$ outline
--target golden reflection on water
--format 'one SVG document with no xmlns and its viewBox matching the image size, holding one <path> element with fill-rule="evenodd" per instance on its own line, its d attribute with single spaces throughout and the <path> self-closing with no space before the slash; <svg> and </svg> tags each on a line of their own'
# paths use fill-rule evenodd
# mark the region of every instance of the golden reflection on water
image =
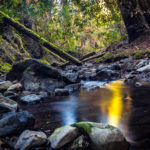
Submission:
<svg viewBox="0 0 150 150">
<path fill-rule="evenodd" d="M 108 123 L 112 125 L 117 127 L 119 124 L 121 117 L 121 115 L 123 111 L 123 98 L 128 99 L 126 100 L 131 100 L 129 91 L 126 88 L 125 90 L 125 85 L 123 81 L 124 80 L 118 80 L 120 81 L 116 81 L 106 85 L 106 88 L 110 90 L 112 93 L 112 97 L 110 97 L 109 104 L 107 110 L 108 108 Z M 124 97 L 124 93 L 125 95 L 127 97 Z"/>
</svg>

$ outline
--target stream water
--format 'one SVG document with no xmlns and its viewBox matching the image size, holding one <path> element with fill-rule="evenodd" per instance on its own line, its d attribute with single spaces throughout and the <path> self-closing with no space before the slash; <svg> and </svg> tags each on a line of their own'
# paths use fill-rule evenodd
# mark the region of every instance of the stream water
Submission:
<svg viewBox="0 0 150 150">
<path fill-rule="evenodd" d="M 136 87 L 126 85 L 122 80 L 118 80 L 120 81 L 113 82 L 97 90 L 90 92 L 86 90 L 82 90 L 79 92 L 66 97 L 56 97 L 51 99 L 43 100 L 42 103 L 30 105 L 21 105 L 21 108 L 30 112 L 34 115 L 36 119 L 36 123 L 35 127 L 39 127 L 43 130 L 49 132 L 53 131 L 56 128 L 65 125 L 67 125 L 81 121 L 89 121 L 107 123 L 117 127 L 122 131 L 127 140 L 134 144 L 139 145 L 146 142 L 146 146 L 150 145 L 150 83 L 142 83 L 141 82 L 142 86 Z M 92 84 L 89 82 L 85 84 Z M 102 85 L 98 82 L 97 84 Z"/>
</svg>

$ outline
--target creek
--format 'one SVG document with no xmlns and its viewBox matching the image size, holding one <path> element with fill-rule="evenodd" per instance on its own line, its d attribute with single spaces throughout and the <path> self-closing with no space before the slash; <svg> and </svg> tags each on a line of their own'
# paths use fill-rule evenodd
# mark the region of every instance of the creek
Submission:
<svg viewBox="0 0 150 150">
<path fill-rule="evenodd" d="M 36 122 L 35 127 L 39 128 L 47 132 L 52 132 L 56 128 L 65 125 L 67 125 L 81 121 L 87 121 L 100 122 L 112 125 L 119 128 L 122 132 L 128 141 L 133 144 L 139 145 L 145 142 L 147 146 L 150 145 L 150 101 L 150 84 L 146 82 L 140 83 L 140 86 L 133 86 L 125 84 L 122 79 L 102 86 L 104 84 L 100 82 L 86 82 L 83 84 L 87 85 L 96 84 L 102 87 L 93 91 L 84 90 L 84 89 L 70 95 L 71 96 L 59 97 L 55 97 L 48 99 L 44 100 L 40 103 L 31 105 L 20 104 L 23 110 L 27 110 L 33 114 L 36 118 Z"/>
</svg>

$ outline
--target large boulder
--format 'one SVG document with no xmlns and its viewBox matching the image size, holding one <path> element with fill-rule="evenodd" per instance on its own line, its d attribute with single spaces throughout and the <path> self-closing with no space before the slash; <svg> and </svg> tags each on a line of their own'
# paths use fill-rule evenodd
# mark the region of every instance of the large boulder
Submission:
<svg viewBox="0 0 150 150">
<path fill-rule="evenodd" d="M 34 125 L 35 120 L 32 114 L 31 114 L 26 111 L 21 111 L 23 112 L 19 112 L 15 113 L 15 112 L 8 115 L 4 118 L 0 120 L 0 137 L 6 136 L 9 135 L 14 135 L 19 134 L 23 131 L 27 129 L 32 129 Z"/>
<path fill-rule="evenodd" d="M 110 125 L 106 125 L 101 123 L 85 122 L 81 122 L 73 125 L 74 126 L 86 133 L 90 138 L 92 143 L 92 146 L 91 146 L 93 150 L 128 150 L 129 145 L 126 141 L 122 133 L 116 128 Z"/>
<path fill-rule="evenodd" d="M 17 102 L 14 101 L 1 95 L 0 96 L 0 110 L 1 114 L 4 110 L 4 112 L 12 111 L 15 112 L 17 110 L 18 106 Z"/>
<path fill-rule="evenodd" d="M 30 59 L 16 64 L 12 67 L 11 71 L 7 74 L 6 78 L 10 80 L 11 81 L 15 80 L 22 81 L 23 87 L 25 90 L 34 91 L 44 90 L 48 91 L 53 90 L 56 88 L 62 88 L 67 84 L 73 83 L 67 78 L 68 77 L 63 76 L 60 70 L 56 69 L 53 67 L 39 61 L 35 59 Z"/>
<path fill-rule="evenodd" d="M 47 137 L 45 133 L 36 131 L 25 130 L 19 137 L 19 138 L 14 148 L 16 149 L 27 150 L 31 149 L 33 147 L 37 147 L 41 146 L 47 142 Z"/>
<path fill-rule="evenodd" d="M 69 126 L 66 126 L 59 128 L 55 130 L 51 136 L 49 138 L 50 144 L 51 142 L 51 147 L 55 149 L 61 148 L 63 146 L 73 141 L 78 135 L 78 131 L 76 127 Z"/>
</svg>

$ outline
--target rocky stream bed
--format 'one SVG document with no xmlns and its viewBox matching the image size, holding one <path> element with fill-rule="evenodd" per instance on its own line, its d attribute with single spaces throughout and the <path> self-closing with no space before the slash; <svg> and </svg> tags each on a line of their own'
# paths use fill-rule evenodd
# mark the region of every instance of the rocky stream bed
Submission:
<svg viewBox="0 0 150 150">
<path fill-rule="evenodd" d="M 106 95 L 113 93 L 117 93 L 114 97 L 115 100 L 120 98 L 119 92 L 116 90 L 118 87 L 110 88 L 108 83 L 114 81 L 119 80 L 119 88 L 120 90 L 120 85 L 126 85 L 133 89 L 131 96 L 128 96 L 127 88 L 123 89 L 125 100 L 130 102 L 134 94 L 135 99 L 137 99 L 136 105 L 141 102 L 135 93 L 141 92 L 143 88 L 144 92 L 149 89 L 150 73 L 150 60 L 134 60 L 130 58 L 126 58 L 115 63 L 107 64 L 98 64 L 86 63 L 81 66 L 69 65 L 63 68 L 55 68 L 42 63 L 35 59 L 31 59 L 17 63 L 13 67 L 7 75 L 2 75 L 0 81 L 0 149 L 10 150 L 11 149 L 19 149 L 23 150 L 34 149 L 38 150 L 45 149 L 74 150 L 123 150 L 134 149 L 134 147 L 129 145 L 138 145 L 126 139 L 126 134 L 117 126 L 118 128 L 114 127 L 116 118 L 111 118 L 115 121 L 110 122 L 95 123 L 95 121 L 99 122 L 99 120 L 85 119 L 85 120 L 81 117 L 75 121 L 68 122 L 68 124 L 62 124 L 63 127 L 58 128 L 55 126 L 49 129 L 42 129 L 37 122 L 38 118 L 32 114 L 32 108 L 35 112 L 35 105 L 41 106 L 44 101 L 50 100 L 49 101 L 48 105 L 53 103 L 56 97 L 58 103 L 63 101 L 64 97 L 68 97 L 74 94 L 75 92 L 84 91 L 82 94 L 87 94 L 87 97 L 92 96 L 94 101 L 95 92 L 105 88 L 112 89 L 110 93 L 106 90 L 105 92 L 99 92 L 103 100 Z M 138 120 L 147 130 L 142 132 L 142 136 L 137 137 L 136 141 L 142 141 L 140 144 L 144 144 L 143 137 L 149 133 L 148 128 L 149 122 Z M 145 105 L 149 105 L 148 99 L 143 100 L 142 109 L 137 107 L 132 111 L 141 111 L 141 115 L 148 117 L 149 109 L 145 110 Z M 115 111 L 123 106 L 117 105 L 117 107 L 111 107 Z M 54 118 L 47 119 L 47 121 L 52 122 L 56 119 L 54 113 Z M 134 117 L 132 121 L 136 124 L 138 117 Z M 97 113 L 96 109 L 91 112 L 89 108 L 86 113 L 91 113 L 95 111 Z M 40 110 L 36 109 L 36 114 L 40 113 Z M 136 132 L 141 132 L 139 128 L 137 128 Z M 90 91 L 94 95 L 88 95 Z M 111 123 L 111 125 L 105 124 L 103 123 Z M 148 147 L 148 143 L 143 147 Z M 147 143 L 150 139 L 146 138 Z M 49 108 L 45 106 L 43 109 Z M 96 105 L 99 103 L 92 103 Z M 58 109 L 58 112 L 62 110 Z M 42 123 L 46 125 L 46 122 Z M 103 93 L 104 97 L 102 97 Z"/>
</svg>

